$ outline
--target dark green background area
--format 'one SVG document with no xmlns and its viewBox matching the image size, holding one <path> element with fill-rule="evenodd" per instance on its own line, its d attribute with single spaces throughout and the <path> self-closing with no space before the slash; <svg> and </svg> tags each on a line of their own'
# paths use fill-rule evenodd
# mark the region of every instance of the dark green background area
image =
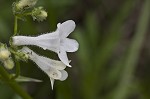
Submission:
<svg viewBox="0 0 150 99">
<path fill-rule="evenodd" d="M 19 20 L 18 25 L 18 29 L 19 35 L 39 35 L 43 33 L 51 32 L 56 30 L 57 23 L 66 21 L 70 19 L 76 21 L 76 28 L 74 32 L 69 35 L 69 39 L 70 38 L 76 39 L 80 44 L 78 52 L 73 53 L 68 53 L 68 56 L 71 61 L 72 68 L 68 68 L 65 70 L 69 73 L 68 79 L 62 82 L 60 81 L 55 81 L 54 88 L 53 92 L 51 89 L 50 82 L 48 76 L 37 67 L 33 62 L 29 61 L 27 63 L 23 62 L 20 62 L 21 66 L 21 75 L 42 80 L 44 81 L 39 83 L 33 82 L 24 82 L 18 83 L 35 99 L 150 99 L 150 31 L 150 21 L 146 19 L 147 15 L 146 10 L 148 12 L 146 8 L 144 9 L 146 5 L 145 2 L 149 0 L 38 0 L 36 7 L 41 6 L 45 8 L 48 13 L 47 20 L 41 22 L 33 21 L 31 17 L 27 17 L 26 21 Z M 8 44 L 10 38 L 13 34 L 14 17 L 12 11 L 12 4 L 15 0 L 0 0 L 0 42 Z M 12 89 L 8 87 L 5 83 L 1 82 L 0 85 L 0 99 L 21 99 Z M 47 56 L 53 59 L 58 59 L 57 54 L 49 51 L 45 51 L 40 48 L 32 46 L 34 47 L 29 47 L 34 50 L 41 55 Z M 149 11 L 150 14 L 150 8 Z"/>
</svg>

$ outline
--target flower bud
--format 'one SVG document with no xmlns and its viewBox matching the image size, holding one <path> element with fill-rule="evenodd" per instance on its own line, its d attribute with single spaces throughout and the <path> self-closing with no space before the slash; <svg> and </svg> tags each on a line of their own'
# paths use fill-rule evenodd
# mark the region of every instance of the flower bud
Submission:
<svg viewBox="0 0 150 99">
<path fill-rule="evenodd" d="M 0 49 L 0 60 L 4 60 L 8 59 L 11 54 L 8 50 L 9 49 Z"/>
<path fill-rule="evenodd" d="M 12 59 L 10 58 L 4 61 L 3 62 L 5 68 L 8 69 L 13 69 L 14 65 L 14 63 Z"/>
<path fill-rule="evenodd" d="M 27 61 L 29 59 L 29 55 L 20 51 L 17 51 L 15 54 L 15 58 L 18 60 Z"/>
<path fill-rule="evenodd" d="M 20 0 L 19 2 L 15 3 L 15 7 L 17 11 L 21 11 L 32 7 L 35 6 L 35 5 L 37 1 L 38 0 Z"/>
<path fill-rule="evenodd" d="M 33 9 L 32 14 L 33 20 L 41 21 L 45 20 L 48 15 L 47 16 L 47 12 L 42 8 L 44 7 L 37 7 L 39 8 L 34 8 L 34 11 Z"/>
<path fill-rule="evenodd" d="M 5 60 L 9 58 L 11 54 L 9 50 L 8 49 L 5 44 L 0 43 L 0 59 L 1 61 Z"/>
</svg>

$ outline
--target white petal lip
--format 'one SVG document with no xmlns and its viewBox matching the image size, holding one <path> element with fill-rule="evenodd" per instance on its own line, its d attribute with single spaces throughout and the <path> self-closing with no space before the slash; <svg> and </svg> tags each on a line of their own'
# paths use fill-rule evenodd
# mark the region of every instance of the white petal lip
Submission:
<svg viewBox="0 0 150 99">
<path fill-rule="evenodd" d="M 62 74 L 61 78 L 59 80 L 63 81 L 67 79 L 68 75 L 68 74 L 65 70 L 61 70 L 61 74 Z"/>
<path fill-rule="evenodd" d="M 69 65 L 69 62 L 66 51 L 65 51 L 61 49 L 60 48 L 60 53 L 59 51 L 58 56 L 63 63 L 69 67 L 71 67 L 71 65 Z"/>
<path fill-rule="evenodd" d="M 73 20 L 69 20 L 62 23 L 63 24 L 58 23 L 57 25 L 58 29 L 57 29 L 60 33 L 60 38 L 66 38 L 70 33 L 74 31 L 76 25 L 74 21 Z"/>
<path fill-rule="evenodd" d="M 60 79 L 62 77 L 62 73 L 58 70 L 53 68 L 48 69 L 50 70 L 45 70 L 45 71 L 50 78 L 56 79 Z"/>
<path fill-rule="evenodd" d="M 66 67 L 66 65 L 60 61 L 52 60 L 51 59 L 51 63 L 53 67 L 59 70 L 64 70 Z"/>
<path fill-rule="evenodd" d="M 60 47 L 61 45 L 65 51 L 68 52 L 73 52 L 77 51 L 79 47 L 79 43 L 75 40 L 74 39 L 64 38 L 66 39 L 62 40 Z"/>
</svg>

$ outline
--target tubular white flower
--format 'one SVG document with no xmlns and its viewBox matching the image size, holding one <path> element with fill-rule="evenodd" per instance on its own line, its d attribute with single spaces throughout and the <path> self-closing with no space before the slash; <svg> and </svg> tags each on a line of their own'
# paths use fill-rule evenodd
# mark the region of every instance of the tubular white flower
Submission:
<svg viewBox="0 0 150 99">
<path fill-rule="evenodd" d="M 57 30 L 54 32 L 41 35 L 36 37 L 22 36 L 14 36 L 13 39 L 13 44 L 18 46 L 21 45 L 35 45 L 40 47 L 44 49 L 47 49 L 53 51 L 57 53 L 61 61 L 66 65 L 70 67 L 72 67 L 69 64 L 70 61 L 68 59 L 66 51 L 67 52 L 74 52 L 78 50 L 79 45 L 77 41 L 76 40 L 67 38 L 67 37 L 70 33 L 74 31 L 75 27 L 75 22 L 72 20 L 68 20 L 68 21 L 61 23 L 63 24 L 59 23 L 57 25 Z"/>
<path fill-rule="evenodd" d="M 59 49 L 58 45 L 59 47 L 59 42 L 60 42 L 57 35 L 59 34 L 55 32 L 52 33 L 46 34 L 44 34 L 36 37 L 24 36 L 15 36 L 11 39 L 13 39 L 13 44 L 18 46 L 23 45 L 33 45 L 38 46 L 44 49 L 44 50 L 48 49 L 55 52 L 58 52 L 59 51 L 58 47 Z"/>
<path fill-rule="evenodd" d="M 64 80 L 68 77 L 68 73 L 64 70 L 66 67 L 66 65 L 60 61 L 53 60 L 42 56 L 37 55 L 37 54 L 30 49 L 26 47 L 24 47 L 21 51 L 29 55 L 29 58 L 38 65 L 39 68 L 47 74 L 50 78 L 52 89 L 53 89 L 54 80 L 56 80 L 54 79 L 62 81 Z"/>
</svg>

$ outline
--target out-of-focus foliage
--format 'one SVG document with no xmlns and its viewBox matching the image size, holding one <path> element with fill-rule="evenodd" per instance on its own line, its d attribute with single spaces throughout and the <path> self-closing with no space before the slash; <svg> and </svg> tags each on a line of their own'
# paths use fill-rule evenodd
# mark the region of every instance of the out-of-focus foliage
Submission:
<svg viewBox="0 0 150 99">
<path fill-rule="evenodd" d="M 40 79 L 44 82 L 27 82 L 23 83 L 19 82 L 26 91 L 35 99 L 121 99 L 119 97 L 126 97 L 122 99 L 150 99 L 150 59 L 150 46 L 149 42 L 150 34 L 150 29 L 145 27 L 150 27 L 150 25 L 146 24 L 148 15 L 147 11 L 143 8 L 148 5 L 144 4 L 149 0 L 38 0 L 38 5 L 42 5 L 48 13 L 48 18 L 43 22 L 39 22 L 33 21 L 31 17 L 28 17 L 26 21 L 19 21 L 19 35 L 37 35 L 55 30 L 58 22 L 63 22 L 69 19 L 75 20 L 77 26 L 75 31 L 69 36 L 72 38 L 76 38 L 80 45 L 79 50 L 75 53 L 69 55 L 69 59 L 74 60 L 70 63 L 72 64 L 72 68 L 67 68 L 68 73 L 69 71 L 69 76 L 67 80 L 62 82 L 58 81 L 55 82 L 54 89 L 52 92 L 49 79 L 33 62 L 29 61 L 28 63 L 21 62 L 21 75 L 33 78 Z M 8 45 L 9 38 L 13 33 L 13 29 L 14 19 L 11 7 L 14 1 L 8 0 L 0 0 L 0 42 L 7 43 Z M 0 99 L 21 99 L 12 90 L 3 83 L 0 83 Z M 56 54 L 48 51 L 44 51 L 37 47 L 33 47 L 39 54 L 45 55 L 51 58 L 57 59 Z M 138 35 L 139 39 L 135 39 L 138 33 L 145 34 L 143 35 Z M 122 81 L 125 79 L 126 80 L 123 84 Z M 140 42 L 138 41 L 144 39 Z"/>
</svg>

